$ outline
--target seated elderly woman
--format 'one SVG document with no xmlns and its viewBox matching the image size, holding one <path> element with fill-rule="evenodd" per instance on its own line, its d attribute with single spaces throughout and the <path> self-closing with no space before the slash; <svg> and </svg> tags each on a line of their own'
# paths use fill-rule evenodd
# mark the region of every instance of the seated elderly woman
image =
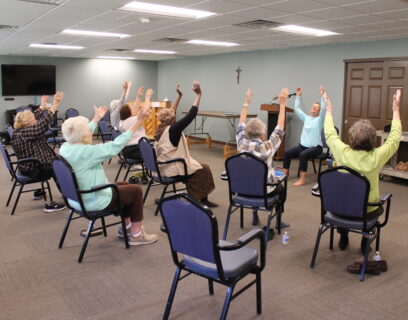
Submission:
<svg viewBox="0 0 408 320">
<path fill-rule="evenodd" d="M 108 183 L 108 180 L 103 169 L 102 162 L 119 153 L 131 138 L 133 134 L 142 124 L 149 114 L 150 101 L 146 100 L 145 108 L 138 113 L 138 118 L 128 130 L 109 143 L 99 144 L 92 145 L 92 135 L 96 128 L 98 123 L 107 111 L 107 107 L 103 107 L 95 108 L 95 116 L 90 123 L 87 118 L 80 116 L 67 119 L 62 126 L 62 132 L 64 137 L 67 142 L 63 144 L 60 150 L 60 155 L 69 162 L 76 174 L 78 184 L 80 189 L 87 190 L 97 185 Z M 141 187 L 124 182 L 117 182 L 120 196 L 120 201 L 123 208 L 122 213 L 125 222 L 130 245 L 140 245 L 149 244 L 157 241 L 157 236 L 153 234 L 149 234 L 142 228 L 143 212 L 143 193 Z M 86 210 L 102 210 L 111 206 L 115 206 L 116 200 L 112 193 L 111 189 L 106 189 L 93 194 L 84 194 L 82 197 Z M 69 200 L 72 207 L 79 209 L 80 207 L 76 201 Z M 118 236 L 123 237 L 124 233 L 121 227 L 119 227 Z"/>
<path fill-rule="evenodd" d="M 401 91 L 398 89 L 393 98 L 393 116 L 390 134 L 384 144 L 375 149 L 376 135 L 376 130 L 370 121 L 366 119 L 362 119 L 354 123 L 349 129 L 348 134 L 350 145 L 343 143 L 337 133 L 334 126 L 332 112 L 332 106 L 330 100 L 326 96 L 327 112 L 324 124 L 324 129 L 327 143 L 338 165 L 342 165 L 347 166 L 363 174 L 370 181 L 370 188 L 368 202 L 375 203 L 379 202 L 380 198 L 379 191 L 379 174 L 381 169 L 397 150 L 400 142 L 402 131 L 400 116 L 400 101 Z M 341 235 L 339 245 L 340 249 L 343 250 L 348 246 L 348 230 L 339 230 Z M 369 207 L 367 211 L 370 219 L 380 216 L 383 212 L 383 207 Z M 366 238 L 362 237 L 361 250 L 364 251 Z"/>
<path fill-rule="evenodd" d="M 64 96 L 63 92 L 56 92 L 53 103 L 50 107 L 47 106 L 48 96 L 41 96 L 41 106 L 33 112 L 29 110 L 18 112 L 14 120 L 14 131 L 11 142 L 14 151 L 17 159 L 35 158 L 39 160 L 41 164 L 37 162 L 26 162 L 18 165 L 18 170 L 24 175 L 33 178 L 47 179 L 51 177 L 55 178 L 51 164 L 57 156 L 47 143 L 45 133 L 49 128 L 50 124 L 53 120 L 58 107 Z M 66 205 L 53 202 L 45 204 L 44 211 L 49 212 L 63 210 Z M 34 199 L 41 199 L 45 195 L 41 189 L 34 192 Z"/>
<path fill-rule="evenodd" d="M 277 125 L 267 141 L 266 126 L 260 119 L 256 118 L 252 119 L 246 124 L 248 109 L 254 92 L 249 88 L 246 94 L 246 98 L 241 110 L 240 121 L 237 129 L 236 138 L 238 151 L 243 152 L 243 151 L 251 153 L 265 161 L 268 167 L 268 183 L 271 183 L 275 181 L 275 172 L 273 166 L 273 157 L 279 148 L 284 135 L 285 113 L 286 102 L 288 98 L 288 89 L 283 88 L 278 96 L 279 98 L 280 109 L 278 117 Z M 280 193 L 282 190 L 281 185 L 277 188 L 268 185 L 268 191 L 270 195 Z M 259 222 L 258 216 L 256 212 L 254 212 L 252 225 L 257 225 Z M 281 222 L 281 226 L 282 228 L 290 226 L 288 224 Z"/>
<path fill-rule="evenodd" d="M 155 133 L 157 161 L 166 161 L 175 158 L 183 158 L 186 162 L 187 168 L 187 172 L 189 176 L 186 183 L 187 192 L 193 197 L 209 207 L 215 207 L 218 205 L 208 200 L 208 196 L 215 188 L 213 177 L 210 169 L 207 164 L 199 163 L 190 156 L 186 139 L 182 131 L 194 120 L 197 114 L 201 98 L 201 89 L 198 81 L 193 81 L 193 90 L 196 95 L 193 105 L 188 113 L 181 120 L 176 121 L 176 110 L 177 106 L 170 108 L 161 110 L 159 114 L 159 119 L 160 123 Z M 168 177 L 184 175 L 184 170 L 182 165 L 178 163 L 173 163 L 161 167 L 161 174 Z"/>
<path fill-rule="evenodd" d="M 301 108 L 301 104 L 303 104 L 302 97 L 302 88 L 297 88 L 294 112 L 303 123 L 304 123 L 299 144 L 296 146 L 286 150 L 283 161 L 284 173 L 288 176 L 291 162 L 291 159 L 299 157 L 300 179 L 293 184 L 296 186 L 300 186 L 306 183 L 308 160 L 313 158 L 321 154 L 323 149 L 322 150 L 321 132 L 323 125 L 325 113 L 325 101 L 323 97 L 325 91 L 323 86 L 320 86 L 321 102 L 314 102 L 310 110 L 310 115 L 307 115 Z"/>
<path fill-rule="evenodd" d="M 119 130 L 120 112 L 121 106 L 125 104 L 128 98 L 129 92 L 131 88 L 132 82 L 130 81 L 125 81 L 121 88 L 123 88 L 121 98 L 117 100 L 112 100 L 110 103 L 111 114 L 110 115 L 110 121 L 112 126 L 115 130 Z"/>
</svg>

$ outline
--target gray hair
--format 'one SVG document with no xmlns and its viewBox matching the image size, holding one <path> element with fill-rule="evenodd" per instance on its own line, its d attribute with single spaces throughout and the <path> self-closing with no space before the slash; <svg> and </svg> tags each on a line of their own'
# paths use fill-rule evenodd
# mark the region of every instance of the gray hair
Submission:
<svg viewBox="0 0 408 320">
<path fill-rule="evenodd" d="M 266 137 L 266 126 L 260 119 L 256 118 L 250 120 L 247 124 L 245 131 L 246 137 L 250 140 L 261 138 L 262 136 Z"/>
<path fill-rule="evenodd" d="M 116 108 L 120 106 L 120 100 L 112 100 L 110 103 L 110 108 L 112 111 L 116 109 Z"/>
<path fill-rule="evenodd" d="M 89 134 L 90 128 L 88 125 L 90 121 L 86 117 L 80 116 L 76 116 L 78 117 L 73 117 L 66 120 L 64 122 L 62 125 L 62 133 L 64 138 L 67 142 L 71 144 L 78 143 L 82 142 L 84 137 Z"/>
<path fill-rule="evenodd" d="M 376 129 L 369 120 L 365 119 L 361 119 L 356 122 L 349 128 L 348 135 L 351 148 L 355 150 L 371 151 L 374 148 L 376 140 Z"/>
</svg>

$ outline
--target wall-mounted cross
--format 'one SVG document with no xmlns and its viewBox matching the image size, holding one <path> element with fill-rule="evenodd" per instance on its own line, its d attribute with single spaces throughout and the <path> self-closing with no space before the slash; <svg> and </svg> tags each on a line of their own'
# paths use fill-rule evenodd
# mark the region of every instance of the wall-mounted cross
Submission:
<svg viewBox="0 0 408 320">
<path fill-rule="evenodd" d="M 237 84 L 239 84 L 240 76 L 240 72 L 241 74 L 242 69 L 238 66 L 236 70 L 235 70 L 237 74 Z"/>
</svg>

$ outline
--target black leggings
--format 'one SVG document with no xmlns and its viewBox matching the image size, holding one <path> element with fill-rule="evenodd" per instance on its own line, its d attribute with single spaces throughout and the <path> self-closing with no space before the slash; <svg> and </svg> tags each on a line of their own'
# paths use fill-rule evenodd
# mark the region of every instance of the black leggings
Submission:
<svg viewBox="0 0 408 320">
<path fill-rule="evenodd" d="M 309 159 L 312 159 L 316 157 L 321 154 L 323 150 L 322 146 L 319 145 L 315 147 L 311 147 L 309 148 L 305 147 L 300 144 L 299 145 L 291 148 L 285 151 L 284 159 L 283 161 L 283 165 L 284 169 L 289 169 L 292 158 L 299 158 L 299 161 L 300 171 L 305 172 L 307 172 L 308 162 Z"/>
</svg>

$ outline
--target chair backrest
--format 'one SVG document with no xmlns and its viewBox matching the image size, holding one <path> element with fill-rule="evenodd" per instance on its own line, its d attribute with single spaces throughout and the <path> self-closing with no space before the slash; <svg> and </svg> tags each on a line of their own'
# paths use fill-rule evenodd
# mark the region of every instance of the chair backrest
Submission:
<svg viewBox="0 0 408 320">
<path fill-rule="evenodd" d="M 79 111 L 77 109 L 73 108 L 70 108 L 66 110 L 65 114 L 65 118 L 67 119 L 73 117 L 79 116 Z"/>
<path fill-rule="evenodd" d="M 32 111 L 32 108 L 28 106 L 22 106 L 16 109 L 16 113 L 22 112 L 23 111 L 28 110 Z"/>
<path fill-rule="evenodd" d="M 324 127 L 323 127 L 321 131 L 321 135 L 322 147 L 325 148 L 329 149 L 329 145 L 328 147 L 325 136 Z M 337 133 L 338 134 L 339 134 L 339 130 L 336 126 L 335 129 Z"/>
<path fill-rule="evenodd" d="M 83 204 L 82 199 L 79 193 L 79 189 L 75 175 L 74 171 L 68 162 L 60 156 L 55 160 L 53 161 L 52 165 L 55 176 L 57 181 L 60 188 L 60 191 L 65 200 L 69 199 L 78 202 L 81 206 L 82 210 L 85 211 Z M 68 203 L 68 201 L 65 202 Z"/>
<path fill-rule="evenodd" d="M 321 173 L 318 178 L 321 197 L 322 213 L 330 211 L 331 213 L 347 217 L 354 218 L 364 219 L 367 209 L 367 205 L 370 186 L 369 181 L 363 175 L 352 169 L 344 166 L 334 167 Z"/>
<path fill-rule="evenodd" d="M 183 254 L 206 262 L 215 264 L 222 270 L 221 262 L 217 246 L 218 242 L 218 228 L 216 218 L 208 208 L 205 208 L 189 196 L 185 194 L 177 194 L 162 200 L 160 207 L 160 212 L 167 231 L 174 261 L 178 266 L 179 264 L 177 253 Z"/>
<path fill-rule="evenodd" d="M 110 110 L 108 110 L 105 114 L 101 120 L 101 121 L 105 121 L 106 123 L 110 123 Z"/>
<path fill-rule="evenodd" d="M 109 130 L 108 123 L 106 121 L 102 120 L 99 123 L 99 127 L 101 131 L 102 135 L 108 135 L 112 133 Z"/>
<path fill-rule="evenodd" d="M 0 142 L 0 149 L 4 160 L 7 168 L 12 176 L 14 177 L 14 169 L 10 159 L 10 156 L 5 146 Z"/>
<path fill-rule="evenodd" d="M 264 161 L 250 153 L 242 152 L 228 158 L 225 163 L 229 183 L 230 195 L 234 193 L 240 194 L 245 196 L 266 197 L 266 188 L 268 172 L 268 167 Z"/>
<path fill-rule="evenodd" d="M 153 173 L 157 174 L 160 178 L 160 174 L 157 162 L 157 158 L 155 149 L 154 148 L 146 137 L 142 137 L 139 141 L 139 146 L 144 165 L 147 169 Z"/>
<path fill-rule="evenodd" d="M 13 126 L 9 125 L 7 127 L 7 131 L 9 135 L 10 139 L 12 138 L 14 133 L 14 129 Z"/>
</svg>

